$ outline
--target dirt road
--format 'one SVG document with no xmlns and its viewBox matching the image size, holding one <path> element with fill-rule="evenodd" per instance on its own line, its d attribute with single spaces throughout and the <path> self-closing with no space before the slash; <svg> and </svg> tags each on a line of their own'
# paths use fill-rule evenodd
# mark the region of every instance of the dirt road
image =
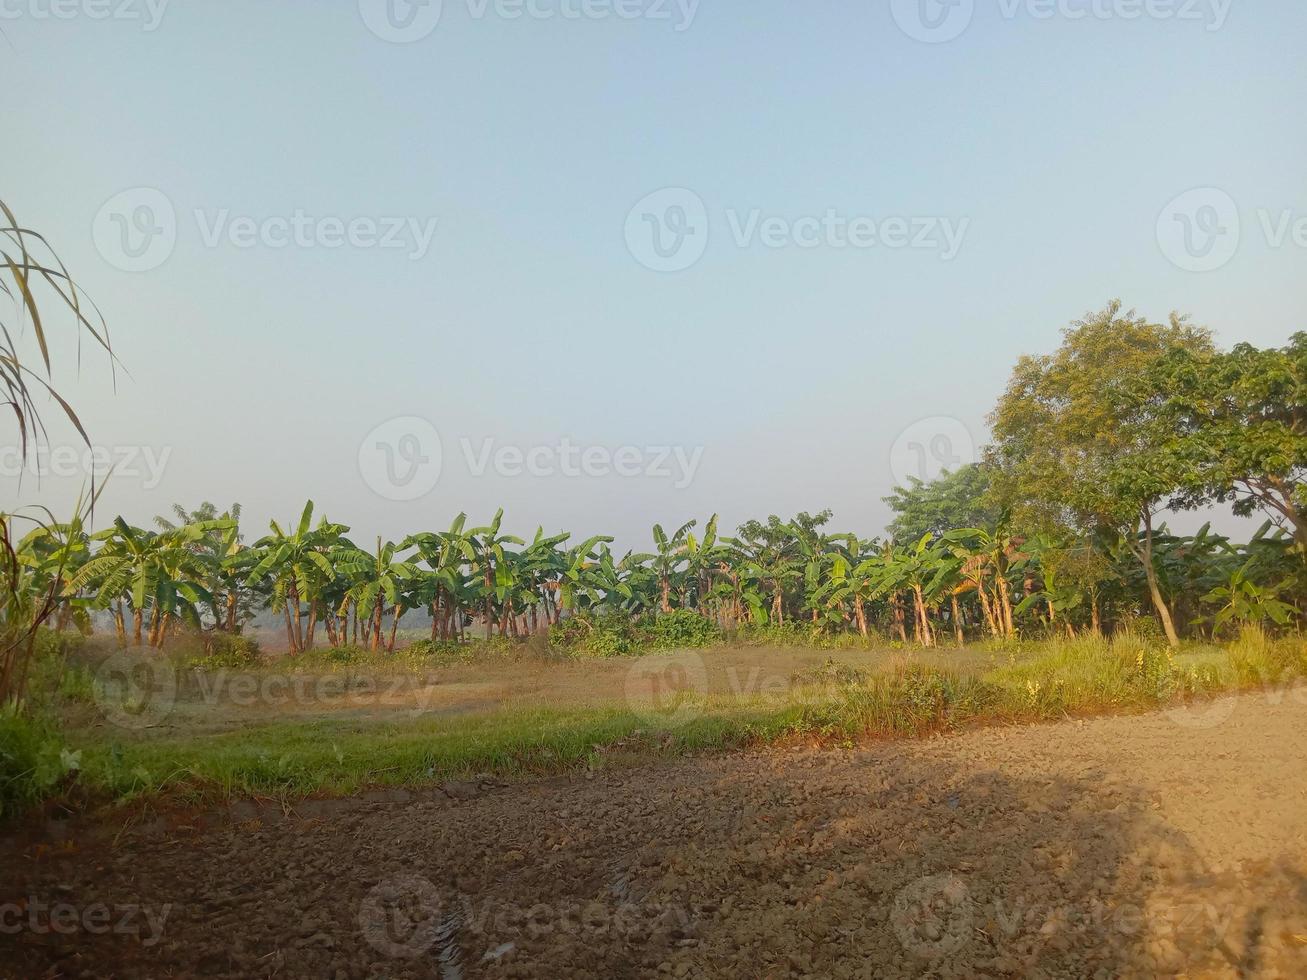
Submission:
<svg viewBox="0 0 1307 980">
<path fill-rule="evenodd" d="M 0 969 L 13 976 L 582 977 L 1208 976 L 1307 977 L 1307 704 L 1291 697 L 1276 703 L 1244 698 L 1227 718 L 1221 708 L 1189 725 L 1165 714 L 1008 729 L 842 750 L 761 751 L 518 785 L 457 784 L 444 791 L 303 804 L 290 813 L 244 803 L 227 814 L 133 827 L 112 846 L 104 830 L 73 822 L 53 848 L 13 843 L 0 858 Z"/>
</svg>

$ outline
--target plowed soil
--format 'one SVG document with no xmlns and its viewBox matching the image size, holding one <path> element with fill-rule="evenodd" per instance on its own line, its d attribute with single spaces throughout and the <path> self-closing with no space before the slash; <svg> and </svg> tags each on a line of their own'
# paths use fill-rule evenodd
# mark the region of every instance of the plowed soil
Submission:
<svg viewBox="0 0 1307 980">
<path fill-rule="evenodd" d="M 1307 702 L 1288 696 L 1277 703 L 1247 699 L 1194 721 L 1171 713 L 1003 729 L 845 749 L 761 750 L 505 786 L 490 778 L 423 793 L 396 792 L 283 807 L 246 802 L 218 813 L 157 818 L 129 826 L 79 817 L 8 843 L 0 860 L 0 971 L 10 976 L 225 977 L 932 977 L 1307 976 Z"/>
</svg>

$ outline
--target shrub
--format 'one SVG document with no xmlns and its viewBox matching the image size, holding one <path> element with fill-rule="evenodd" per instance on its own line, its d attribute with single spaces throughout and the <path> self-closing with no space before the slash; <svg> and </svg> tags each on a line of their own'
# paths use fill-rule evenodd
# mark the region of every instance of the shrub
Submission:
<svg viewBox="0 0 1307 980">
<path fill-rule="evenodd" d="M 54 697 L 65 697 L 75 700 L 90 700 L 90 675 L 86 669 L 68 661 L 78 659 L 86 645 L 85 638 L 80 633 L 56 631 L 44 628 L 37 632 L 28 678 L 27 696 L 30 701 L 42 707 Z"/>
<path fill-rule="evenodd" d="M 261 652 L 256 640 L 241 635 L 221 632 L 215 632 L 205 638 L 205 653 L 201 656 L 188 658 L 187 665 L 193 667 L 204 669 L 229 669 L 238 670 L 257 665 L 261 659 Z"/>
<path fill-rule="evenodd" d="M 551 627 L 549 636 L 550 644 L 572 651 L 598 657 L 606 657 L 630 655 L 650 646 L 652 642 L 651 635 L 644 625 L 624 615 L 616 614 L 596 616 L 585 614 L 570 617 Z"/>
<path fill-rule="evenodd" d="M 80 766 L 80 753 L 70 752 L 65 746 L 55 726 L 42 715 L 21 710 L 20 706 L 11 703 L 0 706 L 0 820 L 9 819 L 45 798 L 49 792 Z"/>
<path fill-rule="evenodd" d="M 658 616 L 647 624 L 651 645 L 659 649 L 709 646 L 722 640 L 722 632 L 714 621 L 692 610 L 680 609 Z"/>
</svg>

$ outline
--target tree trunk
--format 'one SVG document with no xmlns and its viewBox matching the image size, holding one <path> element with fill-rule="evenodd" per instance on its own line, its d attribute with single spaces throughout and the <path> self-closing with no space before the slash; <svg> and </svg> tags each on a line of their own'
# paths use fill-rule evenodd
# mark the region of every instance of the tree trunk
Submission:
<svg viewBox="0 0 1307 980">
<path fill-rule="evenodd" d="M 381 646 L 382 622 L 384 613 L 383 598 L 379 593 L 375 601 L 371 625 L 370 650 L 374 652 Z"/>
<path fill-rule="evenodd" d="M 387 646 L 387 652 L 394 652 L 398 626 L 402 615 L 401 606 L 396 604 L 393 610 L 393 618 Z"/>
<path fill-rule="evenodd" d="M 304 647 L 304 637 L 302 625 L 302 615 L 300 605 L 300 598 L 297 589 L 292 587 L 291 594 L 294 622 L 294 648 L 296 652 L 302 651 Z"/>
<path fill-rule="evenodd" d="M 1004 629 L 1004 635 L 1009 638 L 1015 635 L 1013 620 L 1012 607 L 1009 590 L 1005 575 L 1000 573 L 997 577 L 998 591 L 998 602 Z"/>
<path fill-rule="evenodd" d="M 295 636 L 291 620 L 290 607 L 290 602 L 288 598 L 283 604 L 283 609 L 285 620 L 287 635 L 289 652 L 293 655 L 296 651 L 296 645 Z"/>
<path fill-rule="evenodd" d="M 930 647 L 934 645 L 934 640 L 927 614 L 922 590 L 920 584 L 914 584 L 913 591 L 916 611 L 920 621 L 920 639 L 923 646 Z"/>
<path fill-rule="evenodd" d="M 983 617 L 990 634 L 996 637 L 1001 635 L 1001 630 L 995 616 L 995 612 L 992 608 L 983 580 L 978 580 L 976 584 L 976 590 Z"/>
<path fill-rule="evenodd" d="M 958 647 L 964 646 L 964 637 L 961 620 L 960 608 L 956 592 L 950 596 L 951 602 L 951 610 L 956 642 Z"/>
<path fill-rule="evenodd" d="M 311 650 L 314 644 L 316 628 L 319 615 L 318 601 L 315 599 L 310 604 L 310 608 L 305 641 L 305 648 Z"/>
<path fill-rule="evenodd" d="M 868 630 L 863 602 L 860 598 L 855 596 L 853 601 L 855 616 L 855 620 L 861 636 L 868 637 Z"/>
<path fill-rule="evenodd" d="M 902 643 L 907 644 L 908 641 L 905 629 L 905 617 L 900 594 L 895 592 L 892 601 L 894 624 L 897 632 Z"/>
<path fill-rule="evenodd" d="M 1143 565 L 1150 597 L 1162 623 L 1168 643 L 1173 649 L 1179 646 L 1179 641 L 1169 608 L 1161 592 L 1153 563 L 1153 552 L 1152 543 L 1153 535 L 1151 513 L 1145 509 L 1141 518 L 1144 529 L 1144 541 L 1141 547 L 1136 540 L 1130 542 L 1130 549 Z"/>
</svg>

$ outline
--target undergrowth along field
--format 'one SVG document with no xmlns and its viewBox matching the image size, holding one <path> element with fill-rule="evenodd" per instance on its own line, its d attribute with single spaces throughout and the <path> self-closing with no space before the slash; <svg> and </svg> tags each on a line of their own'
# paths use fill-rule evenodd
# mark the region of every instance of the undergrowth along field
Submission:
<svg viewBox="0 0 1307 980">
<path fill-rule="evenodd" d="M 1251 628 L 1228 646 L 1188 645 L 1175 652 L 1154 638 L 1129 634 L 962 649 L 952 654 L 956 667 L 923 663 L 921 654 L 883 649 L 866 652 L 856 663 L 832 656 L 765 689 L 715 690 L 667 683 L 653 701 L 622 688 L 605 702 L 568 705 L 501 703 L 450 713 L 414 707 L 358 715 L 344 710 L 346 698 L 305 719 L 264 712 L 234 730 L 206 732 L 189 729 L 199 716 L 191 710 L 158 728 L 132 732 L 103 722 L 95 673 L 61 642 L 46 643 L 33 677 L 33 711 L 0 714 L 0 805 L 7 816 L 48 798 L 75 804 L 162 797 L 197 803 L 251 795 L 293 798 L 319 794 L 347 794 L 372 786 L 435 786 L 454 780 L 585 771 L 695 751 L 802 740 L 844 745 L 867 738 L 916 736 L 974 725 L 1036 722 L 1101 713 L 1169 708 L 1180 726 L 1211 723 L 1205 700 L 1225 691 L 1268 697 L 1301 696 L 1307 691 L 1307 645 L 1298 637 L 1271 638 Z M 199 687 L 218 674 L 256 681 L 290 669 L 302 675 L 376 676 L 377 658 L 331 648 L 316 656 L 198 668 L 177 658 L 178 674 Z M 742 648 L 718 646 L 598 662 L 622 674 L 675 680 L 689 659 L 708 666 Z M 507 672 L 529 664 L 547 674 L 564 668 L 523 644 L 492 643 L 481 651 L 480 671 L 499 661 Z M 419 647 L 398 654 L 381 671 L 400 678 L 457 668 L 448 651 Z M 764 669 L 773 652 L 744 648 Z"/>
</svg>

